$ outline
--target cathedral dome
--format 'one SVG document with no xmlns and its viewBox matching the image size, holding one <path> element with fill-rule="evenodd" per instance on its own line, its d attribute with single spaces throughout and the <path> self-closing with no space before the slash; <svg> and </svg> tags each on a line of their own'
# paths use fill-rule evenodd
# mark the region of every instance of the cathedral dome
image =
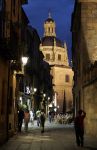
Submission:
<svg viewBox="0 0 97 150">
<path fill-rule="evenodd" d="M 41 40 L 42 47 L 43 46 L 54 46 L 55 45 L 59 47 L 63 47 L 63 45 L 61 41 L 57 38 L 53 36 L 45 36 L 47 37 L 43 37 Z"/>
</svg>

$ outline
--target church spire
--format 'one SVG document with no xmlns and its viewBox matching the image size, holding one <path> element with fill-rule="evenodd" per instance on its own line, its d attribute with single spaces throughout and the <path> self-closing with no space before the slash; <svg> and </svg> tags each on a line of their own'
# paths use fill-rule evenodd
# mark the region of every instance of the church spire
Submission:
<svg viewBox="0 0 97 150">
<path fill-rule="evenodd" d="M 53 18 L 51 16 L 51 12 L 49 10 L 48 18 Z"/>
</svg>

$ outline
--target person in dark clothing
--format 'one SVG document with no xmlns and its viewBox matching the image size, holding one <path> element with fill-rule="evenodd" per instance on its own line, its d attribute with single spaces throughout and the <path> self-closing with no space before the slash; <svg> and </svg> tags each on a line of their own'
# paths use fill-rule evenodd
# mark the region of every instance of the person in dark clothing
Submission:
<svg viewBox="0 0 97 150">
<path fill-rule="evenodd" d="M 24 112 L 21 108 L 18 113 L 18 131 L 21 132 L 21 129 L 24 117 Z"/>
<path fill-rule="evenodd" d="M 82 146 L 83 148 L 84 142 L 84 119 L 86 115 L 86 114 L 83 110 L 79 110 L 78 113 L 79 114 L 75 117 L 74 122 L 75 131 L 76 137 L 76 142 L 78 146 Z"/>
<path fill-rule="evenodd" d="M 41 128 L 41 133 L 45 132 L 44 131 L 45 118 L 45 114 L 44 111 L 41 111 L 40 119 L 42 130 Z"/>
<path fill-rule="evenodd" d="M 50 124 L 52 120 L 52 115 L 50 110 L 49 112 L 49 120 Z"/>
</svg>

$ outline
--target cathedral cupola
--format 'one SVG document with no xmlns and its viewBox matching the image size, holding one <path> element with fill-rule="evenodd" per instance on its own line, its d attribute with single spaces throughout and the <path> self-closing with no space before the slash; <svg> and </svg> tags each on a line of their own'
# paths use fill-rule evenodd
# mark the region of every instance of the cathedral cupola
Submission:
<svg viewBox="0 0 97 150">
<path fill-rule="evenodd" d="M 49 14 L 48 19 L 45 20 L 44 25 L 44 36 L 52 36 L 56 37 L 55 28 L 55 23 L 51 16 L 51 15 L 50 11 Z"/>
</svg>

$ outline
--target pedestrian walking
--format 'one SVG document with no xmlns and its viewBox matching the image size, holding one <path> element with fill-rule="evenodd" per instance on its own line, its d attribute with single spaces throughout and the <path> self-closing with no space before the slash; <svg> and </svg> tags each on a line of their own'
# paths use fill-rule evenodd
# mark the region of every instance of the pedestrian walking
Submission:
<svg viewBox="0 0 97 150">
<path fill-rule="evenodd" d="M 24 117 L 24 112 L 21 107 L 18 112 L 18 132 L 21 132 L 22 125 Z"/>
<path fill-rule="evenodd" d="M 49 111 L 49 121 L 51 124 L 52 118 L 51 111 Z"/>
<path fill-rule="evenodd" d="M 37 126 L 40 126 L 40 119 L 41 111 L 39 110 L 36 111 L 37 122 Z"/>
<path fill-rule="evenodd" d="M 32 110 L 30 110 L 30 121 L 34 126 L 34 114 Z"/>
<path fill-rule="evenodd" d="M 25 131 L 28 131 L 28 124 L 30 120 L 30 114 L 28 108 L 24 113 L 24 121 L 25 127 Z"/>
<path fill-rule="evenodd" d="M 86 114 L 83 110 L 79 110 L 78 113 L 79 114 L 75 117 L 74 122 L 75 132 L 76 136 L 76 140 L 77 146 L 79 146 L 83 147 L 84 145 L 84 119 L 86 115 Z"/>
<path fill-rule="evenodd" d="M 43 109 L 41 112 L 40 118 L 41 128 L 41 133 L 45 132 L 44 131 L 45 118 L 45 114 Z"/>
</svg>

